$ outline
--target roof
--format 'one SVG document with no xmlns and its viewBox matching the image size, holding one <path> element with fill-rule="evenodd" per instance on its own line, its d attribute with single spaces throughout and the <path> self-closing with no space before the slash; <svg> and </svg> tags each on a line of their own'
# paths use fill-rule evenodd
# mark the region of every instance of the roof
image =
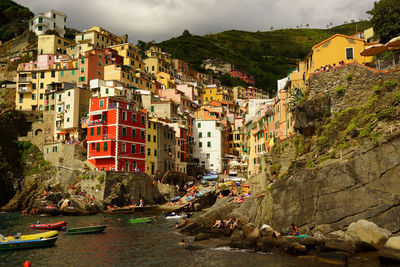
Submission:
<svg viewBox="0 0 400 267">
<path fill-rule="evenodd" d="M 313 46 L 312 49 L 314 49 L 333 39 L 337 37 L 348 38 L 353 39 L 357 41 L 361 41 L 364 42 L 364 39 L 358 38 L 351 36 L 340 34 L 336 34 L 332 36 Z"/>
</svg>

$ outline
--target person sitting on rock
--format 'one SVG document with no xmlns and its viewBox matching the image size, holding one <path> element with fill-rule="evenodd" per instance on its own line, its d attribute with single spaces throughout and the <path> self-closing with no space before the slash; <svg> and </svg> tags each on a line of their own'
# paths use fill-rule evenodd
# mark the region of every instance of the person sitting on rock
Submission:
<svg viewBox="0 0 400 267">
<path fill-rule="evenodd" d="M 233 218 L 233 220 L 230 226 L 230 230 L 234 230 L 237 226 L 238 224 L 238 220 L 235 218 Z"/>
<path fill-rule="evenodd" d="M 218 218 L 213 226 L 214 227 L 216 227 L 221 228 L 223 225 L 223 221 L 222 220 L 218 220 Z"/>
<path fill-rule="evenodd" d="M 144 206 L 144 202 L 143 199 L 140 199 L 139 204 L 139 205 L 137 206 L 142 207 Z"/>
<path fill-rule="evenodd" d="M 295 236 L 299 235 L 298 227 L 293 223 L 292 222 L 290 230 L 289 235 L 293 235 Z"/>
<path fill-rule="evenodd" d="M 217 195 L 217 199 L 222 199 L 223 197 L 222 193 L 220 192 L 218 196 Z"/>
</svg>

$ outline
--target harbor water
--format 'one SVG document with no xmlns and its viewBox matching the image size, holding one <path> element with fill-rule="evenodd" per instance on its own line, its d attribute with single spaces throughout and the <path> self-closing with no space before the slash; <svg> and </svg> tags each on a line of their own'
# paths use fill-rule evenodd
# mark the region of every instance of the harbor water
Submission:
<svg viewBox="0 0 400 267">
<path fill-rule="evenodd" d="M 103 234 L 74 235 L 68 236 L 60 232 L 55 247 L 9 251 L 0 251 L 0 266 L 22 266 L 26 259 L 32 263 L 32 267 L 43 266 L 231 266 L 329 266 L 315 260 L 289 256 L 284 254 L 264 253 L 231 249 L 227 247 L 212 248 L 188 249 L 178 244 L 185 236 L 175 232 L 174 225 L 176 221 L 172 220 L 165 220 L 162 214 L 156 214 L 157 222 L 148 224 L 130 224 L 128 220 L 132 217 L 154 216 L 154 214 L 118 215 L 105 215 L 58 217 L 22 216 L 18 213 L 2 213 L 0 217 L 0 233 L 4 235 L 12 235 L 16 233 L 37 233 L 38 231 L 29 229 L 29 224 L 38 222 L 43 223 L 49 223 L 63 220 L 68 223 L 67 227 L 75 227 L 105 224 L 109 225 Z M 361 261 L 359 266 L 367 267 L 377 265 Z"/>
</svg>

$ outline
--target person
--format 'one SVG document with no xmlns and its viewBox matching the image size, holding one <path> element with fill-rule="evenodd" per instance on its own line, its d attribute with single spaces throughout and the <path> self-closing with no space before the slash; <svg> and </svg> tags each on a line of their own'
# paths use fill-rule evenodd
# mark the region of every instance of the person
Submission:
<svg viewBox="0 0 400 267">
<path fill-rule="evenodd" d="M 233 218 L 232 224 L 230 226 L 230 230 L 233 230 L 237 227 L 238 221 L 236 218 Z"/>
<path fill-rule="evenodd" d="M 223 197 L 222 193 L 220 192 L 218 196 L 217 195 L 217 199 L 222 199 Z"/>
<path fill-rule="evenodd" d="M 220 228 L 224 225 L 223 224 L 222 220 L 217 219 L 213 226 L 213 227 L 217 227 Z"/>
<path fill-rule="evenodd" d="M 292 222 L 290 230 L 289 235 L 295 235 L 293 236 L 299 235 L 298 227 L 293 223 Z"/>
<path fill-rule="evenodd" d="M 177 244 L 181 245 L 185 245 L 185 240 L 183 238 L 180 243 Z"/>
<path fill-rule="evenodd" d="M 137 206 L 142 207 L 144 206 L 144 202 L 143 199 L 140 199 L 139 204 L 139 205 Z"/>
</svg>

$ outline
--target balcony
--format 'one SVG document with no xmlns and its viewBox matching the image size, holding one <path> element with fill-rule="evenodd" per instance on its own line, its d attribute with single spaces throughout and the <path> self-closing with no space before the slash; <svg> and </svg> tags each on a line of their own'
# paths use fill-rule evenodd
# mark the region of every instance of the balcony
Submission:
<svg viewBox="0 0 400 267">
<path fill-rule="evenodd" d="M 115 140 L 116 139 L 115 136 L 116 135 L 110 134 L 103 134 L 103 140 Z"/>
<path fill-rule="evenodd" d="M 84 122 L 89 126 L 104 125 L 105 123 L 106 122 L 100 119 L 96 120 L 91 120 L 85 119 L 87 120 L 81 120 L 81 123 L 84 124 Z"/>
<path fill-rule="evenodd" d="M 31 83 L 31 79 L 32 81 L 31 77 L 20 76 L 18 79 L 18 83 Z"/>
<path fill-rule="evenodd" d="M 31 89 L 28 87 L 19 87 L 17 91 L 19 92 L 17 93 L 31 93 Z"/>
</svg>

